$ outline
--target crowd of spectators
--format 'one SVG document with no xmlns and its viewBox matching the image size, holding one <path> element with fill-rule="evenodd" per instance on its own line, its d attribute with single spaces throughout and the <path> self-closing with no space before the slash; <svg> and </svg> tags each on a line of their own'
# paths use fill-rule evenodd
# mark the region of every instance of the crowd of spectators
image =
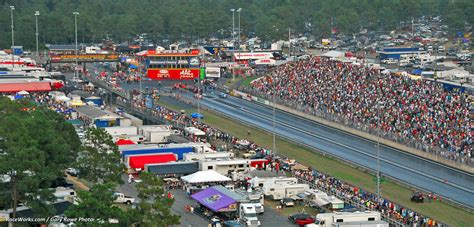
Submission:
<svg viewBox="0 0 474 227">
<path fill-rule="evenodd" d="M 388 74 L 381 74 L 378 70 L 330 59 L 317 57 L 311 57 L 305 60 L 296 61 L 278 67 L 270 76 L 254 81 L 246 91 L 254 95 L 272 100 L 274 95 L 277 102 L 318 116 L 331 118 L 341 123 L 373 133 L 379 133 L 386 138 L 430 152 L 434 152 L 448 159 L 465 163 L 470 162 L 472 155 L 472 132 L 470 126 L 470 110 L 473 106 L 467 99 L 465 94 L 447 91 L 438 83 L 426 80 L 415 80 L 407 76 Z"/>
</svg>

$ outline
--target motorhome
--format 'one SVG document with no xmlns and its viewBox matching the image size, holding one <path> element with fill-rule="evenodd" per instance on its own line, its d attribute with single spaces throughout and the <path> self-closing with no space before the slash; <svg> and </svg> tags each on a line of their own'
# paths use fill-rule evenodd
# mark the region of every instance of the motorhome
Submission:
<svg viewBox="0 0 474 227">
<path fill-rule="evenodd" d="M 290 183 L 294 184 L 298 183 L 298 182 L 297 178 L 293 177 L 272 177 L 264 178 L 254 177 L 248 181 L 251 185 L 252 188 L 262 188 L 266 185 L 281 183 Z"/>
<path fill-rule="evenodd" d="M 367 227 L 371 226 L 384 227 L 389 227 L 388 223 L 381 220 L 381 216 L 380 212 L 372 211 L 368 211 L 362 212 L 356 211 L 358 212 L 345 212 L 325 213 L 321 213 L 317 214 L 315 224 L 320 227 L 345 226 L 349 227 L 350 226 L 362 226 Z"/>
<path fill-rule="evenodd" d="M 278 184 L 274 184 L 264 185 L 262 189 L 264 195 L 274 200 L 280 200 L 284 198 L 286 198 L 299 199 L 298 194 L 303 193 L 308 190 L 309 190 L 309 185 L 307 184 L 300 184 L 280 183 L 276 183 Z"/>
<path fill-rule="evenodd" d="M 179 134 L 179 131 L 175 130 L 172 130 L 170 126 L 166 125 L 143 125 L 138 128 L 138 130 L 139 134 L 143 135 L 145 138 L 147 142 L 154 143 L 163 143 L 167 142 L 167 137 L 173 134 Z"/>
<path fill-rule="evenodd" d="M 330 196 L 326 193 L 322 191 L 316 189 L 312 189 L 305 192 L 306 196 L 305 201 L 309 206 L 325 207 L 332 210 L 344 209 L 344 201 L 341 200 L 334 196 Z"/>
<path fill-rule="evenodd" d="M 257 214 L 261 214 L 264 213 L 264 197 L 262 192 L 261 191 L 251 190 L 240 190 L 238 189 L 234 191 L 237 192 L 235 193 L 242 195 L 245 199 L 246 202 L 249 203 L 255 204 L 255 206 Z"/>
</svg>

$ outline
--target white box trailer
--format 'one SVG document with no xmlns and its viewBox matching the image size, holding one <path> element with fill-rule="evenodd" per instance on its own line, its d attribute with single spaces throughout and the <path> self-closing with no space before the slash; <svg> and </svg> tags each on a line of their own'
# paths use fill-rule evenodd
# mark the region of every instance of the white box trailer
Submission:
<svg viewBox="0 0 474 227">
<path fill-rule="evenodd" d="M 173 134 L 179 134 L 179 130 L 172 130 L 170 125 L 143 125 L 138 127 L 139 134 L 143 135 L 146 139 L 148 142 L 157 143 L 163 143 L 167 142 L 167 137 Z"/>
<path fill-rule="evenodd" d="M 217 159 L 215 160 L 209 160 L 201 161 L 199 162 L 199 166 L 200 170 L 204 171 L 209 170 L 213 170 L 221 174 L 226 175 L 231 174 L 234 172 L 243 172 L 250 171 L 250 160 L 244 159 Z"/>
<path fill-rule="evenodd" d="M 209 160 L 226 159 L 233 158 L 234 156 L 234 154 L 230 152 L 226 152 L 206 153 L 200 153 L 192 152 L 194 153 L 189 153 L 183 154 L 183 160 L 186 161 L 204 161 Z"/>
<path fill-rule="evenodd" d="M 124 117 L 131 120 L 131 126 L 135 126 L 138 127 L 143 125 L 143 120 L 140 119 L 132 115 L 125 112 L 122 113 L 123 117 Z"/>
<path fill-rule="evenodd" d="M 299 199 L 298 194 L 303 193 L 308 190 L 309 190 L 309 185 L 307 184 L 294 184 L 282 183 L 278 183 L 276 184 L 272 184 L 266 185 L 262 188 L 264 195 L 269 197 L 274 200 L 280 200 L 284 198 L 288 198 Z"/>
<path fill-rule="evenodd" d="M 113 137 L 115 136 L 126 135 L 137 135 L 137 127 L 133 126 L 117 126 L 115 127 L 105 127 L 104 130 Z"/>
<path fill-rule="evenodd" d="M 372 211 L 368 211 L 362 212 L 356 211 L 358 212 L 346 212 L 324 213 L 320 213 L 316 215 L 316 222 L 317 226 L 324 227 L 329 227 L 342 225 L 347 226 L 388 226 L 388 222 L 386 225 L 381 221 L 381 216 L 380 212 Z"/>
<path fill-rule="evenodd" d="M 212 149 L 210 144 L 206 142 L 192 142 L 188 143 L 183 143 L 175 144 L 177 143 L 167 144 L 163 146 L 166 147 L 183 147 L 181 146 L 193 147 L 195 153 L 216 153 L 216 151 Z"/>
<path fill-rule="evenodd" d="M 184 129 L 185 133 L 186 133 L 191 136 L 195 139 L 199 140 L 204 141 L 206 140 L 206 136 L 205 132 L 197 128 L 193 127 L 185 127 Z"/>
<path fill-rule="evenodd" d="M 281 183 L 288 183 L 297 184 L 298 182 L 297 178 L 293 177 L 255 177 L 251 179 L 250 178 L 249 182 L 253 188 L 262 188 L 266 185 L 271 185 Z"/>
</svg>

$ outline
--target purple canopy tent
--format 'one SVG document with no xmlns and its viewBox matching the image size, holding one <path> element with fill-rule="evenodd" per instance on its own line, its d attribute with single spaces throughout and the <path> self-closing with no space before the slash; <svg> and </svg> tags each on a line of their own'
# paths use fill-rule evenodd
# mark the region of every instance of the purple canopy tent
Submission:
<svg viewBox="0 0 474 227">
<path fill-rule="evenodd" d="M 215 212 L 219 212 L 218 211 L 223 208 L 226 208 L 235 203 L 237 201 L 213 188 L 208 188 L 204 190 L 196 193 L 191 196 L 194 199 L 204 206 Z"/>
</svg>

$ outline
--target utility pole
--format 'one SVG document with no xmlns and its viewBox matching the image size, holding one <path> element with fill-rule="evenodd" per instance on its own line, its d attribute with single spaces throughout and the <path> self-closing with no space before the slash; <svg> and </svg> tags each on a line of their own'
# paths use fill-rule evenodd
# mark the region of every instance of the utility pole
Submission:
<svg viewBox="0 0 474 227">
<path fill-rule="evenodd" d="M 289 39 L 288 48 L 288 55 L 290 60 L 291 56 L 291 28 L 289 28 L 289 32 L 288 35 Z"/>
<path fill-rule="evenodd" d="M 77 35 L 77 15 L 79 15 L 79 12 L 73 12 L 75 19 L 75 59 L 76 57 L 75 61 L 76 65 L 75 64 L 74 74 L 75 78 L 77 78 L 77 74 L 78 60 L 78 52 Z"/>
<path fill-rule="evenodd" d="M 235 38 L 235 22 L 234 17 L 235 19 L 234 15 L 235 17 L 235 10 L 233 7 L 230 11 L 232 12 L 232 42 L 234 42 Z"/>
<path fill-rule="evenodd" d="M 11 12 L 11 24 L 12 40 L 12 45 L 11 49 L 12 53 L 11 52 L 12 56 L 12 69 L 14 66 L 14 44 L 15 46 L 14 41 L 14 23 L 13 12 L 15 9 L 15 7 L 14 6 L 10 6 Z"/>
<path fill-rule="evenodd" d="M 378 109 L 378 122 L 377 133 L 378 131 L 377 140 L 377 173 L 376 178 L 377 188 L 376 190 L 377 194 L 377 198 L 380 199 L 381 197 L 381 192 L 380 185 L 381 181 L 380 170 L 380 127 L 380 117 L 381 119 L 380 108 L 381 102 L 379 102 L 377 103 Z"/>
<path fill-rule="evenodd" d="M 241 23 L 240 23 L 241 21 L 240 16 L 242 9 L 243 8 L 240 8 L 237 10 L 238 14 L 238 28 L 239 26 L 238 35 L 238 48 L 240 52 L 240 45 L 241 29 Z"/>
<path fill-rule="evenodd" d="M 273 135 L 273 155 L 275 155 L 277 154 L 276 145 L 276 108 L 275 110 L 276 100 L 275 96 L 276 90 L 276 83 L 275 83 L 272 78 L 273 87 L 274 87 L 272 98 L 273 98 L 273 117 Z"/>
<path fill-rule="evenodd" d="M 39 35 L 38 28 L 38 17 L 40 14 L 39 10 L 38 12 L 37 10 L 34 15 L 35 15 L 36 25 L 36 34 L 35 32 L 36 38 L 36 54 L 38 58 L 39 54 L 39 47 L 38 49 L 39 43 L 38 45 L 39 41 L 38 43 L 39 38 L 38 40 Z"/>
</svg>

